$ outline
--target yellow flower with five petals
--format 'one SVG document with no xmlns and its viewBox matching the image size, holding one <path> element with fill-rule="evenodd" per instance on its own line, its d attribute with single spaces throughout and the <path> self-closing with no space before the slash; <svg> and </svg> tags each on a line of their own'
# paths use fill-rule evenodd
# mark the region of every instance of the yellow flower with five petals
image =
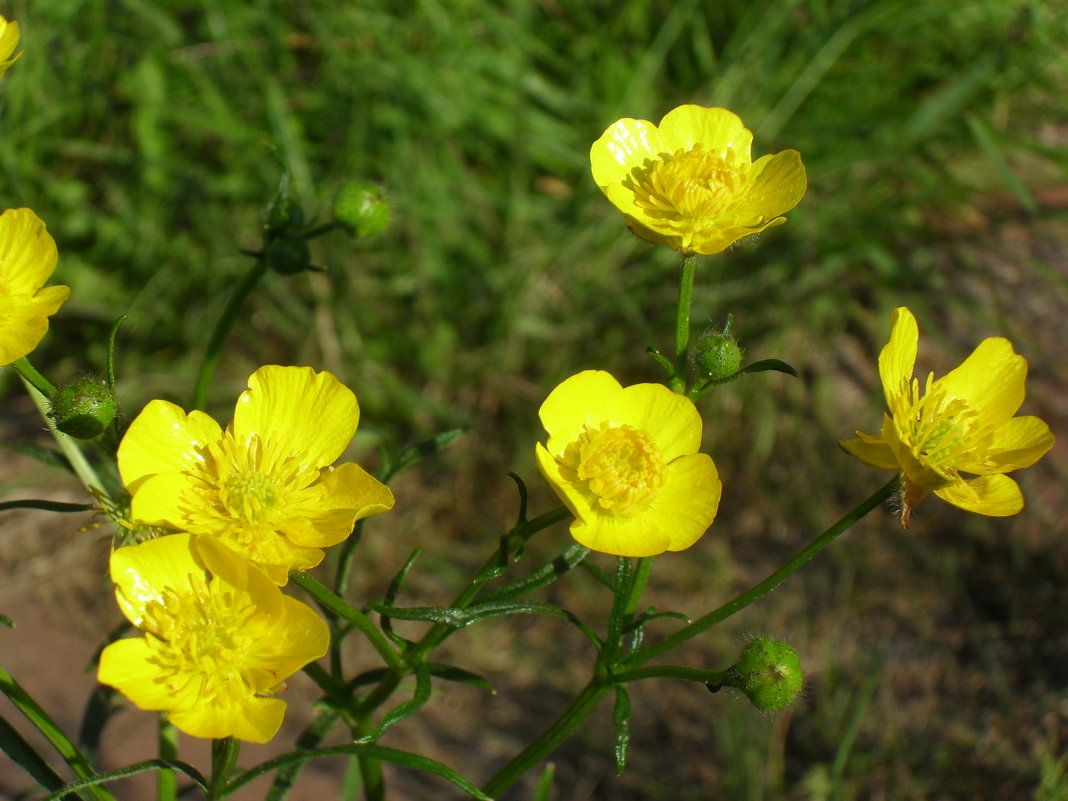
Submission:
<svg viewBox="0 0 1068 801">
<path fill-rule="evenodd" d="M 591 164 L 594 180 L 611 202 L 624 214 L 629 230 L 645 240 L 665 244 L 685 254 L 713 254 L 722 251 L 738 239 L 786 222 L 782 215 L 797 204 L 808 188 L 805 170 L 797 151 L 788 150 L 751 161 L 752 135 L 737 115 L 725 109 L 683 105 L 669 112 L 657 126 L 646 120 L 623 118 L 611 125 L 591 148 Z"/>
<path fill-rule="evenodd" d="M 110 568 L 119 604 L 124 614 L 145 636 L 121 639 L 108 645 L 101 653 L 98 676 L 101 683 L 117 688 L 141 709 L 165 711 L 175 727 L 193 736 L 214 739 L 228 737 L 259 743 L 270 741 L 281 725 L 286 705 L 282 699 L 267 697 L 284 689 L 285 678 L 327 653 L 330 632 L 321 617 L 307 605 L 288 597 L 262 572 L 245 559 L 209 539 L 182 533 L 154 539 L 112 552 Z"/>
<path fill-rule="evenodd" d="M 902 526 L 907 528 L 913 507 L 929 492 L 960 508 L 988 516 L 1010 516 L 1022 510 L 1024 503 L 1018 484 L 1004 473 L 1030 466 L 1051 448 L 1055 440 L 1046 423 L 1034 416 L 1014 416 L 1024 400 L 1027 363 L 1005 338 L 985 338 L 962 364 L 937 380 L 929 373 L 923 393 L 913 374 L 918 342 L 918 325 L 909 309 L 902 307 L 893 310 L 890 340 L 879 356 L 879 371 L 888 409 L 878 436 L 857 432 L 857 438 L 842 440 L 840 444 L 847 451 L 871 466 L 901 471 Z"/>
<path fill-rule="evenodd" d="M 48 329 L 48 320 L 70 296 L 70 288 L 62 285 L 43 287 L 57 264 L 57 251 L 55 242 L 47 232 L 43 221 L 28 208 L 6 210 L 0 217 L 0 365 L 7 365 L 25 356 L 35 348 Z"/>
<path fill-rule="evenodd" d="M 324 558 L 322 549 L 346 539 L 356 520 L 390 509 L 394 502 L 392 492 L 353 462 L 329 467 L 340 457 L 355 433 L 360 413 L 355 395 L 328 372 L 317 373 L 310 368 L 268 365 L 260 368 L 249 378 L 249 389 L 238 398 L 233 422 L 225 432 L 211 417 L 197 410 L 187 414 L 178 405 L 153 399 L 130 425 L 117 451 L 120 474 L 131 495 L 131 517 L 135 522 L 212 536 L 258 565 L 280 586 L 288 582 L 288 572 L 316 566 Z"/>
<path fill-rule="evenodd" d="M 704 534 L 716 515 L 722 488 L 713 459 L 699 451 L 702 433 L 702 421 L 692 401 L 658 384 L 639 384 L 624 388 L 609 373 L 601 371 L 586 371 L 566 379 L 549 394 L 538 413 L 549 436 L 546 445 L 535 446 L 538 470 L 575 517 L 570 533 L 579 543 L 597 551 L 622 556 L 649 556 L 690 547 Z"/>
</svg>

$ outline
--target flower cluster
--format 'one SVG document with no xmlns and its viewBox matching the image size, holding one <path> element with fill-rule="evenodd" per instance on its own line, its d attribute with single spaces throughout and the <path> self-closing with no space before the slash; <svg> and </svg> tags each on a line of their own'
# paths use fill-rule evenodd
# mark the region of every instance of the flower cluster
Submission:
<svg viewBox="0 0 1068 801">
<path fill-rule="evenodd" d="M 289 572 L 318 565 L 326 548 L 347 538 L 356 520 L 390 509 L 395 501 L 390 490 L 353 462 L 331 467 L 355 435 L 360 413 L 355 395 L 328 372 L 270 365 L 259 368 L 238 400 L 232 425 L 225 430 L 199 410 L 188 413 L 167 401 L 152 400 L 130 425 L 117 451 L 120 474 L 131 495 L 131 518 L 135 524 L 175 529 L 177 533 L 114 551 L 110 567 L 124 614 L 145 634 L 143 639 L 117 641 L 103 652 L 99 680 L 116 687 L 143 709 L 166 710 L 175 726 L 192 735 L 215 738 L 229 736 L 260 742 L 271 738 L 280 725 L 285 703 L 267 696 L 281 688 L 285 677 L 326 653 L 328 635 L 325 624 L 312 609 L 282 594 L 278 587 L 287 583 Z"/>
</svg>

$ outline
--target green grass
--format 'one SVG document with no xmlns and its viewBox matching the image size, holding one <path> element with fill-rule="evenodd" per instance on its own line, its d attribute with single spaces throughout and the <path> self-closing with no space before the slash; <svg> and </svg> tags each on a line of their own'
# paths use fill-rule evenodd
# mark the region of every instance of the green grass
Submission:
<svg viewBox="0 0 1068 801">
<path fill-rule="evenodd" d="M 801 536 L 867 494 L 833 440 L 878 423 L 874 360 L 894 305 L 913 306 L 944 370 L 985 335 L 1009 333 L 1033 360 L 1061 358 L 1036 331 L 1012 322 L 1018 310 L 966 288 L 997 285 L 982 245 L 991 228 L 1063 223 L 1064 213 L 1035 199 L 1068 176 L 1066 14 L 1058 3 L 1017 0 L 776 0 L 563 2 L 190 2 L 34 0 L 8 3 L 2 11 L 22 24 L 24 57 L 0 83 L 0 179 L 6 206 L 29 205 L 45 219 L 62 252 L 56 278 L 75 289 L 34 360 L 57 382 L 103 366 L 105 335 L 118 314 L 130 314 L 119 341 L 119 388 L 127 417 L 153 396 L 185 403 L 211 327 L 249 261 L 238 249 L 258 247 L 265 207 L 284 168 L 306 213 L 323 217 L 340 182 L 354 177 L 382 183 L 395 210 L 388 232 L 358 244 L 335 232 L 312 245 L 323 274 L 270 277 L 248 304 L 222 359 L 209 407 L 224 418 L 249 372 L 262 363 L 310 364 L 336 372 L 359 393 L 366 443 L 420 439 L 457 424 L 474 424 L 476 433 L 410 496 L 415 522 L 438 521 L 441 541 L 473 555 L 512 513 L 507 468 L 531 476 L 537 405 L 556 382 L 585 367 L 607 368 L 626 382 L 659 379 L 645 346 L 669 347 L 675 288 L 674 255 L 631 238 L 589 177 L 588 145 L 620 115 L 652 119 L 685 102 L 729 106 L 755 131 L 754 155 L 798 148 L 808 169 L 810 190 L 785 226 L 699 265 L 695 320 L 717 326 L 730 311 L 751 359 L 781 357 L 801 369 L 802 381 L 764 373 L 717 392 L 705 404 L 707 444 L 728 480 L 728 498 L 716 527 L 734 548 L 719 567 L 739 581 L 795 550 Z M 927 542 L 866 543 L 857 550 L 897 579 L 853 563 L 849 544 L 809 584 L 813 632 L 767 603 L 745 625 L 782 628 L 810 640 L 817 684 L 787 733 L 741 722 L 722 737 L 695 799 L 728 789 L 738 798 L 865 798 L 879 787 L 904 800 L 940 789 L 963 798 L 982 784 L 963 764 L 968 737 L 927 749 L 902 733 L 918 725 L 911 712 L 887 718 L 888 696 L 877 694 L 846 757 L 838 756 L 872 666 L 815 619 L 841 617 L 860 627 L 907 587 L 921 596 L 911 614 L 923 619 L 948 606 L 956 622 L 991 569 L 971 554 L 1002 530 L 932 508 L 930 518 L 951 555 L 932 565 Z M 1038 764 L 1015 756 L 991 760 L 1013 799 L 1039 782 Z M 1031 540 L 991 554 L 1016 560 L 1003 581 L 1019 581 L 1047 540 Z M 910 614 L 895 607 L 889 618 L 932 661 L 938 632 L 909 629 Z M 1038 260 L 1028 280 L 1064 294 L 1056 270 Z M 452 497 L 457 485 L 499 487 L 482 503 Z M 717 556 L 669 560 L 676 571 L 707 572 Z M 866 781 L 863 770 L 881 753 L 897 770 Z M 626 776 L 596 797 L 639 797 Z M 1035 519 L 1064 534 L 1055 510 L 1036 505 Z M 910 693 L 908 680 L 888 668 L 884 683 Z M 846 664 L 832 681 L 820 673 L 842 653 Z M 956 654 L 964 676 L 986 657 Z M 931 596 L 947 571 L 952 573 L 948 600 Z M 962 710 L 960 727 L 973 734 L 982 723 Z M 681 798 L 678 787 L 659 785 L 652 797 Z M 785 757 L 762 740 L 778 731 Z M 868 614 L 842 612 L 847 602 L 867 606 Z M 729 631 L 707 649 L 738 642 Z M 835 584 L 856 573 L 856 589 Z M 4 372 L 0 391 L 18 389 Z"/>
</svg>

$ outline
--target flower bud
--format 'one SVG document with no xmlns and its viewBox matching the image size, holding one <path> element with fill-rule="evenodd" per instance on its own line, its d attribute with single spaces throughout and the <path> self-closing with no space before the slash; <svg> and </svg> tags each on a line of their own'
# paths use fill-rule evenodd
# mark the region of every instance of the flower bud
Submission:
<svg viewBox="0 0 1068 801">
<path fill-rule="evenodd" d="M 283 235 L 287 232 L 300 228 L 304 223 L 305 219 L 302 207 L 288 196 L 288 183 L 279 189 L 278 195 L 272 203 L 269 209 L 265 226 L 268 237 Z"/>
<path fill-rule="evenodd" d="M 699 339 L 695 352 L 695 361 L 703 376 L 708 379 L 716 380 L 728 378 L 736 373 L 741 366 L 743 351 L 734 337 L 727 333 L 718 333 L 706 334 Z"/>
<path fill-rule="evenodd" d="M 336 196 L 333 208 L 333 219 L 354 237 L 361 238 L 379 233 L 385 229 L 391 220 L 389 204 L 380 187 L 366 182 L 348 182 L 341 187 Z"/>
<path fill-rule="evenodd" d="M 285 275 L 292 275 L 310 269 L 310 252 L 306 241 L 300 236 L 286 234 L 272 240 L 267 245 L 264 252 L 264 257 L 269 267 L 276 272 Z"/>
<path fill-rule="evenodd" d="M 51 408 L 49 415 L 58 430 L 72 437 L 80 439 L 92 439 L 102 434 L 115 417 L 117 410 L 117 403 L 112 393 L 101 381 L 91 378 L 86 378 L 60 389 L 50 399 Z"/>
<path fill-rule="evenodd" d="M 803 676 L 796 650 L 788 644 L 771 638 L 763 637 L 751 640 L 744 648 L 736 664 L 728 670 L 727 684 L 741 690 L 757 708 L 763 711 L 777 711 L 788 705 L 802 688 Z"/>
</svg>

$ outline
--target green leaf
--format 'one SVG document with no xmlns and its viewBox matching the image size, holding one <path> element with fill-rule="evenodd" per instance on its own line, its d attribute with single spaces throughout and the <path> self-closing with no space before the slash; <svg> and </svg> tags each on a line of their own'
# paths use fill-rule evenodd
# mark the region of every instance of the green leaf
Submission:
<svg viewBox="0 0 1068 801">
<path fill-rule="evenodd" d="M 28 456 L 48 465 L 62 469 L 72 473 L 75 471 L 67 458 L 57 451 L 47 448 L 30 444 L 14 443 L 0 443 L 0 449 L 10 450 Z"/>
<path fill-rule="evenodd" d="M 617 774 L 621 774 L 625 771 L 627 749 L 630 739 L 629 724 L 632 708 L 627 690 L 621 686 L 617 686 L 613 715 L 613 720 L 616 733 L 616 739 L 614 750 Z"/>
<path fill-rule="evenodd" d="M 350 744 L 289 753 L 267 761 L 248 770 L 231 781 L 224 789 L 222 794 L 227 795 L 264 774 L 295 762 L 323 756 L 346 755 L 375 759 L 436 775 L 451 783 L 479 801 L 494 801 L 456 771 L 440 762 L 426 757 L 397 749 L 375 745 L 361 744 Z"/>
<path fill-rule="evenodd" d="M 13 620 L 5 615 L 0 614 L 0 624 L 9 628 L 16 628 Z"/>
<path fill-rule="evenodd" d="M 31 696 L 22 688 L 6 670 L 0 667 L 0 690 L 11 702 L 50 743 L 76 775 L 82 779 L 91 779 L 97 775 L 95 771 L 83 754 Z M 102 787 L 94 787 L 100 782 L 92 782 L 84 786 L 94 786 L 90 794 L 99 801 L 115 801 L 110 793 Z"/>
<path fill-rule="evenodd" d="M 386 484 L 402 471 L 416 464 L 441 452 L 466 433 L 467 427 L 451 429 L 432 438 L 406 447 L 380 479 Z"/>
<path fill-rule="evenodd" d="M 431 688 L 430 673 L 427 664 L 421 664 L 416 667 L 414 672 L 416 681 L 414 693 L 412 698 L 402 703 L 386 714 L 375 731 L 371 734 L 360 738 L 359 743 L 364 744 L 369 744 L 374 742 L 382 736 L 388 728 L 410 716 L 424 706 L 431 696 Z"/>
<path fill-rule="evenodd" d="M 78 504 L 36 499 L 22 499 L 8 502 L 0 502 L 0 511 L 22 508 L 31 509 L 37 509 L 56 512 L 69 513 L 90 511 L 94 508 L 94 504 Z"/>
<path fill-rule="evenodd" d="M 0 715 L 0 749 L 25 771 L 42 787 L 49 790 L 54 790 L 63 786 L 63 780 L 10 724 L 4 717 Z"/>
<path fill-rule="evenodd" d="M 100 792 L 106 792 L 100 785 L 113 780 L 120 779 L 146 772 L 156 770 L 178 770 L 191 779 L 203 789 L 207 789 L 208 782 L 195 768 L 184 762 L 173 760 L 151 759 L 71 783 L 45 797 L 42 801 L 55 801 L 67 794 L 86 788 L 94 789 Z"/>
<path fill-rule="evenodd" d="M 489 692 L 494 692 L 492 685 L 488 680 L 479 675 L 455 666 L 439 663 L 427 663 L 430 675 L 444 680 L 470 684 L 481 688 Z"/>
<path fill-rule="evenodd" d="M 562 554 L 545 566 L 526 577 L 516 580 L 487 593 L 484 597 L 485 602 L 506 600 L 519 596 L 546 585 L 568 573 L 571 569 L 582 562 L 589 553 L 589 549 L 577 543 L 571 546 Z"/>
<path fill-rule="evenodd" d="M 417 558 L 422 553 L 422 548 L 415 548 L 402 567 L 390 582 L 383 600 L 387 606 L 392 606 L 407 575 Z M 391 620 L 387 615 L 380 615 L 380 626 L 385 634 L 395 643 L 403 647 L 411 644 L 409 640 L 394 633 Z"/>
<path fill-rule="evenodd" d="M 532 801 L 549 801 L 555 772 L 555 766 L 551 763 L 546 766 L 541 775 L 534 795 Z"/>
<path fill-rule="evenodd" d="M 769 371 L 776 371 L 784 373 L 798 378 L 798 372 L 790 365 L 778 359 L 765 359 L 748 365 L 741 368 L 736 375 Z"/>
</svg>

